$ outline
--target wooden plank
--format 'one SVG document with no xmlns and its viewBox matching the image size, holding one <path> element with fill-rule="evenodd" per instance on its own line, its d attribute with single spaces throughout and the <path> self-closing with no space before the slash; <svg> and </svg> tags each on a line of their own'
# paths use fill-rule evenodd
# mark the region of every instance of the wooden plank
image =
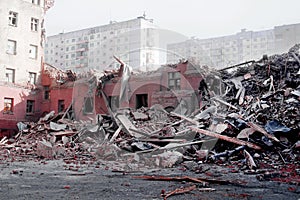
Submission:
<svg viewBox="0 0 300 200">
<path fill-rule="evenodd" d="M 222 135 L 209 131 L 201 129 L 194 127 L 188 127 L 192 130 L 205 135 L 217 138 L 223 140 L 240 145 L 244 145 L 254 149 L 261 150 L 261 146 L 260 148 L 258 145 L 248 142 L 240 140 L 236 138 L 229 137 L 224 135 Z"/>
<path fill-rule="evenodd" d="M 152 136 L 147 133 L 142 131 L 141 131 L 137 129 L 128 128 L 130 129 L 130 130 L 134 132 L 142 135 L 146 137 L 150 137 Z"/>
<path fill-rule="evenodd" d="M 199 141 L 190 142 L 179 144 L 169 144 L 165 146 L 160 148 L 160 150 L 171 149 L 182 147 L 193 145 L 206 142 L 211 141 L 213 140 L 199 140 Z M 214 140 L 216 139 L 212 139 Z"/>
<path fill-rule="evenodd" d="M 77 132 L 71 131 L 61 131 L 59 132 L 52 132 L 49 134 L 56 136 L 72 136 Z"/>
<path fill-rule="evenodd" d="M 120 127 L 119 125 L 118 129 L 117 129 L 112 137 L 109 142 L 112 143 L 116 138 L 119 134 L 122 129 L 121 125 Z"/>
<path fill-rule="evenodd" d="M 236 110 L 240 110 L 238 108 L 230 104 L 225 101 L 222 100 L 215 97 L 214 97 L 211 99 L 218 101 L 218 102 L 223 104 L 227 106 Z"/>
<path fill-rule="evenodd" d="M 193 124 L 198 125 L 199 123 L 198 122 L 183 115 L 178 114 L 173 112 L 169 113 L 171 114 L 185 120 Z"/>
<path fill-rule="evenodd" d="M 164 139 L 152 138 L 148 138 L 146 139 L 139 139 L 139 141 L 148 142 L 166 142 L 177 143 L 184 142 L 187 140 L 183 139 Z"/>
</svg>

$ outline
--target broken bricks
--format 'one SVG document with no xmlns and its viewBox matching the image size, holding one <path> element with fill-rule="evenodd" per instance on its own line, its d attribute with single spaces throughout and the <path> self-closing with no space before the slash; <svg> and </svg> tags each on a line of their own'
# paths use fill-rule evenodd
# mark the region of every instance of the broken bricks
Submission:
<svg viewBox="0 0 300 200">
<path fill-rule="evenodd" d="M 156 105 L 149 108 L 141 108 L 137 110 L 129 109 L 114 113 L 109 109 L 111 115 L 99 117 L 99 124 L 93 124 L 64 119 L 65 114 L 57 115 L 52 111 L 36 123 L 19 123 L 19 134 L 11 141 L 4 137 L 0 142 L 0 148 L 9 150 L 10 156 L 24 156 L 24 154 L 50 159 L 63 158 L 75 159 L 82 157 L 107 161 L 115 160 L 119 162 L 144 162 L 150 166 L 161 167 L 171 167 L 187 160 L 196 162 L 200 164 L 203 162 L 226 163 L 234 162 L 251 170 L 258 170 L 267 166 L 276 168 L 293 163 L 299 167 L 300 134 L 300 90 L 299 86 L 300 78 L 299 45 L 294 47 L 286 54 L 270 56 L 266 59 L 251 63 L 246 67 L 238 66 L 236 71 L 230 72 L 223 70 L 218 72 L 211 70 L 211 76 L 219 79 L 218 91 L 208 88 L 212 94 L 204 106 L 191 114 L 187 114 L 183 109 L 168 113 L 162 106 Z M 149 159 L 142 159 L 142 154 L 150 154 Z M 193 190 L 190 187 L 181 192 Z M 123 152 L 127 156 L 122 156 Z"/>
</svg>

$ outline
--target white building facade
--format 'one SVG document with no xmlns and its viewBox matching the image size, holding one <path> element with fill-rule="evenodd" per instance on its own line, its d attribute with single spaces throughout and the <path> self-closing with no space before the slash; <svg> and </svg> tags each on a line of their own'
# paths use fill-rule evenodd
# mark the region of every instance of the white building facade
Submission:
<svg viewBox="0 0 300 200">
<path fill-rule="evenodd" d="M 44 40 L 43 36 L 44 30 L 43 23 L 43 19 L 45 11 L 44 8 L 45 2 L 41 0 L 0 0 L 0 13 L 1 17 L 0 24 L 0 81 L 4 82 L 21 83 L 19 84 L 30 83 L 35 84 L 39 75 L 43 58 L 43 48 Z"/>
<path fill-rule="evenodd" d="M 44 53 L 45 31 L 43 25 L 45 12 L 48 8 L 49 3 L 53 3 L 53 1 L 41 0 L 1 0 L 0 3 L 0 86 L 0 134 L 2 130 L 16 129 L 16 123 L 20 121 L 34 119 L 39 113 L 39 107 L 38 103 L 40 100 L 40 91 L 38 87 L 40 80 L 40 75 L 43 65 Z"/>
<path fill-rule="evenodd" d="M 145 16 L 130 20 L 121 22 L 111 22 L 106 25 L 60 34 L 48 37 L 45 50 L 45 61 L 50 64 L 61 69 L 69 69 L 78 72 L 86 71 L 94 69 L 101 70 L 108 68 L 113 68 L 116 66 L 116 62 L 113 56 L 115 55 L 135 69 L 146 71 L 152 69 L 159 61 L 159 51 L 154 50 L 159 41 L 157 31 L 157 26 L 153 25 L 153 20 L 146 19 Z"/>
<path fill-rule="evenodd" d="M 201 65 L 206 65 L 218 68 L 222 68 L 227 67 L 247 61 L 260 59 L 265 54 L 269 55 L 282 53 L 285 52 L 294 45 L 300 42 L 300 24 L 292 24 L 290 25 L 277 26 L 273 29 L 260 31 L 248 31 L 244 29 L 234 35 L 204 39 L 200 39 L 192 38 L 182 42 L 170 44 L 167 46 L 168 52 L 174 52 L 167 55 L 167 63 L 177 63 L 179 59 L 184 58 Z"/>
</svg>

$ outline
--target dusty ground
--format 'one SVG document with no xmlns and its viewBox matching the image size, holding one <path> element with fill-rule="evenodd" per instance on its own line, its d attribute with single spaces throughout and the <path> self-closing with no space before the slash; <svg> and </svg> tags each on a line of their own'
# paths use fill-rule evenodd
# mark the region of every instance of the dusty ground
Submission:
<svg viewBox="0 0 300 200">
<path fill-rule="evenodd" d="M 195 183 L 153 181 L 134 179 L 133 176 L 148 175 L 185 176 L 215 178 L 222 180 L 229 180 L 240 183 L 236 185 L 228 184 L 224 185 L 214 184 L 207 186 L 215 189 L 215 191 L 205 192 L 199 190 L 204 186 L 196 185 L 199 188 L 189 193 L 169 197 L 168 199 L 268 199 L 300 199 L 300 187 L 292 184 L 287 184 L 265 181 L 258 181 L 254 175 L 245 175 L 242 173 L 231 173 L 229 169 L 221 168 L 219 166 L 206 164 L 200 167 L 206 168 L 205 173 L 195 174 L 180 167 L 173 169 L 167 169 L 147 170 L 124 173 L 119 171 L 117 172 L 110 168 L 96 162 L 92 164 L 86 163 L 79 165 L 67 164 L 61 160 L 55 161 L 37 161 L 1 163 L 0 168 L 0 199 L 111 199 L 115 200 L 132 199 L 140 200 L 145 199 L 164 199 L 160 196 L 162 189 L 167 192 L 177 188 L 191 186 Z"/>
</svg>

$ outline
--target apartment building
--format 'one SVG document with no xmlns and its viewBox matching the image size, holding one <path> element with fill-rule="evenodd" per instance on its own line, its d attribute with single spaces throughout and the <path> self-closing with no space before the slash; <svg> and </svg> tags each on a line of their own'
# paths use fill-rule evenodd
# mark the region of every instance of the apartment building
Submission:
<svg viewBox="0 0 300 200">
<path fill-rule="evenodd" d="M 218 68 L 222 68 L 237 64 L 246 61 L 259 59 L 265 54 L 269 55 L 272 54 L 277 54 L 285 52 L 295 44 L 300 42 L 300 24 L 292 24 L 290 25 L 277 26 L 273 29 L 260 31 L 250 31 L 243 29 L 239 32 L 233 35 L 203 39 L 192 38 L 182 42 L 170 44 L 167 47 L 168 51 L 167 60 L 168 63 L 175 63 L 182 58 L 186 58 L 195 63 L 199 64 L 212 66 Z"/>
<path fill-rule="evenodd" d="M 62 33 L 48 37 L 45 50 L 45 61 L 49 64 L 64 70 L 69 69 L 78 72 L 88 71 L 92 69 L 101 70 L 108 68 L 115 68 L 117 65 L 113 56 L 117 56 L 132 67 L 136 69 L 144 71 L 153 69 L 159 62 L 159 52 L 155 50 L 159 42 L 158 38 L 157 27 L 153 22 L 153 20 L 146 19 L 145 15 L 131 20 L 119 22 L 111 21 L 109 24 L 66 33 Z"/>
<path fill-rule="evenodd" d="M 39 78 L 43 62 L 44 48 L 45 41 L 43 24 L 45 11 L 48 9 L 51 2 L 42 0 L 1 0 L 0 3 L 0 64 L 0 133 L 7 131 L 10 129 L 14 129 L 17 122 L 35 118 L 39 112 L 39 104 L 36 103 L 39 101 L 39 88 L 36 86 L 41 82 Z"/>
</svg>

